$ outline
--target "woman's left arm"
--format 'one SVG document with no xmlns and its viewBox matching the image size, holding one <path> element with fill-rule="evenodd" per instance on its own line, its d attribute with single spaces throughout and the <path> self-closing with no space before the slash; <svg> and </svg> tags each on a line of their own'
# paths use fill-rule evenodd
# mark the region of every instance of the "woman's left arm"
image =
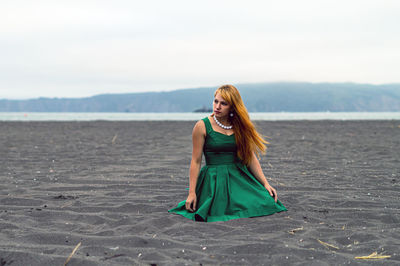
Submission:
<svg viewBox="0 0 400 266">
<path fill-rule="evenodd" d="M 253 155 L 251 162 L 248 166 L 248 168 L 250 171 L 260 182 L 268 191 L 272 197 L 274 197 L 276 203 L 278 198 L 276 190 L 271 186 L 264 175 L 263 170 L 262 172 L 261 166 L 257 157 L 255 154 L 254 152 Z"/>
</svg>

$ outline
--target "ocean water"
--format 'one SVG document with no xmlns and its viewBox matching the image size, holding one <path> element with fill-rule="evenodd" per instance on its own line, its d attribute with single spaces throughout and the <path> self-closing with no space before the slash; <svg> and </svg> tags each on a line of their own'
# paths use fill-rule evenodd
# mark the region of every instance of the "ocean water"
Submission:
<svg viewBox="0 0 400 266">
<path fill-rule="evenodd" d="M 211 113 L 64 113 L 26 112 L 0 112 L 0 121 L 94 121 L 98 120 L 117 121 L 156 121 L 165 120 L 188 121 L 196 121 L 209 115 Z M 251 120 L 272 121 L 303 120 L 400 120 L 400 112 L 278 112 L 274 113 L 272 112 L 266 113 L 259 112 L 257 113 L 250 113 Z"/>
</svg>

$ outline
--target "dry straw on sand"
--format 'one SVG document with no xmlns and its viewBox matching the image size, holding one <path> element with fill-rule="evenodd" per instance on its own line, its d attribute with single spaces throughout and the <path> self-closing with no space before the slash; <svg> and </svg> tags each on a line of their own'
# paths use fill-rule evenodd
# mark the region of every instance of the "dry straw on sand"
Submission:
<svg viewBox="0 0 400 266">
<path fill-rule="evenodd" d="M 329 249 L 330 248 L 339 249 L 339 247 L 333 245 L 322 241 L 318 239 L 317 239 L 319 243 L 323 245 L 327 248 Z"/>
<path fill-rule="evenodd" d="M 376 252 L 375 252 L 371 253 L 371 254 L 367 256 L 363 256 L 355 257 L 355 259 L 384 259 L 392 257 L 389 255 L 385 255 L 379 254 Z"/>
<path fill-rule="evenodd" d="M 78 249 L 80 247 L 81 243 L 80 241 L 73 250 L 67 259 L 64 264 L 64 266 L 68 265 L 67 264 Z"/>
<path fill-rule="evenodd" d="M 303 227 L 299 227 L 301 228 L 296 228 L 289 231 L 287 231 L 291 234 L 294 234 L 298 231 L 300 231 L 304 229 Z"/>
</svg>

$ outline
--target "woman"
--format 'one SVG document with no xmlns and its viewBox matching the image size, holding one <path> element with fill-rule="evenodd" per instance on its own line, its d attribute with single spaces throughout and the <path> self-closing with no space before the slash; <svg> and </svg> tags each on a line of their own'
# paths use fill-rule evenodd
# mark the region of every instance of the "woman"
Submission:
<svg viewBox="0 0 400 266">
<path fill-rule="evenodd" d="M 186 200 L 179 203 L 177 207 L 168 211 L 176 213 L 193 220 L 206 222 L 223 221 L 245 217 L 251 217 L 267 215 L 287 210 L 279 201 L 276 190 L 268 183 L 263 173 L 258 159 L 258 155 L 265 152 L 267 142 L 259 135 L 251 121 L 238 91 L 233 85 L 224 85 L 217 89 L 214 95 L 213 114 L 197 122 L 193 130 L 192 137 L 193 147 L 190 174 L 189 194 Z M 205 156 L 206 164 L 200 171 L 203 152 Z"/>
</svg>

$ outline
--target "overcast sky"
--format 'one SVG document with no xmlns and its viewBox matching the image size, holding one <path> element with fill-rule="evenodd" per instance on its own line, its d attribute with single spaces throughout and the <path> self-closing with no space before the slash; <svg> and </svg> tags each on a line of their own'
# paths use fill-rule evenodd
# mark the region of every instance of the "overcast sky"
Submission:
<svg viewBox="0 0 400 266">
<path fill-rule="evenodd" d="M 104 93 L 114 93 L 168 90 L 206 86 L 216 86 L 226 83 L 239 83 L 281 81 L 342 82 L 371 83 L 376 84 L 400 82 L 400 0 L 279 0 L 244 1 L 226 0 L 199 1 L 185 0 L 108 0 L 48 0 L 0 0 L 0 98 L 65 97 L 81 97 Z"/>
</svg>

